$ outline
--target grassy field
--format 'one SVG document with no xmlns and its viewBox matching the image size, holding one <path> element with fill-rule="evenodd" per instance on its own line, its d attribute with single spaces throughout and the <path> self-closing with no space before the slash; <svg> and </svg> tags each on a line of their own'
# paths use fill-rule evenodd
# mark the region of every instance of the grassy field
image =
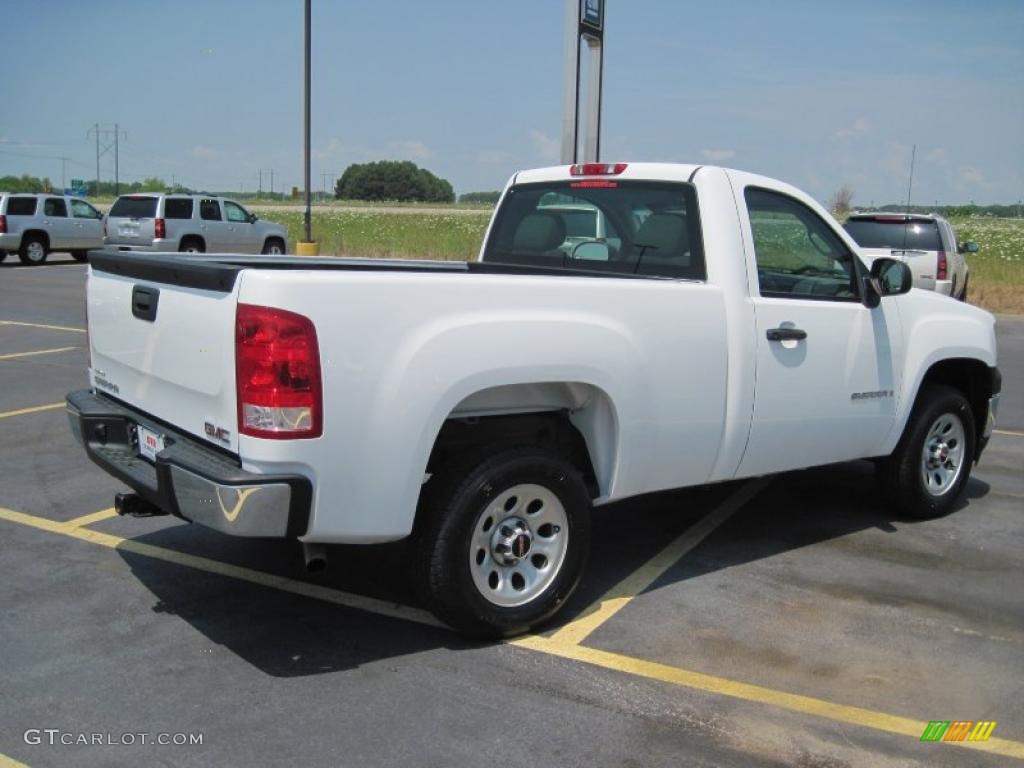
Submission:
<svg viewBox="0 0 1024 768">
<path fill-rule="evenodd" d="M 369 209 L 365 212 L 318 207 L 313 210 L 313 236 L 320 244 L 320 253 L 336 255 L 454 260 L 474 259 L 477 255 L 490 214 L 490 209 L 482 208 L 477 212 L 402 214 L 380 212 Z M 977 217 L 952 221 L 961 241 L 976 240 L 981 251 L 967 256 L 970 267 L 969 300 L 993 312 L 1024 314 L 1024 219 L 1004 219 Z M 260 217 L 286 225 L 292 244 L 302 238 L 302 212 L 289 206 L 276 210 L 264 208 Z"/>
</svg>

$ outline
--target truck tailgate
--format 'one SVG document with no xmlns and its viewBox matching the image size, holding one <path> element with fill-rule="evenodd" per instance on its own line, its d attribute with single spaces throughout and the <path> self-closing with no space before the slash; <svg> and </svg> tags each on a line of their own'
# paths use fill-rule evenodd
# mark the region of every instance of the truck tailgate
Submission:
<svg viewBox="0 0 1024 768">
<path fill-rule="evenodd" d="M 235 379 L 234 334 L 238 283 L 232 279 L 229 286 L 204 285 L 202 280 L 180 280 L 176 270 L 155 270 L 143 276 L 104 271 L 102 260 L 95 259 L 87 282 L 87 304 L 91 359 L 90 381 L 97 391 L 113 396 L 126 404 L 222 448 L 238 452 Z"/>
</svg>

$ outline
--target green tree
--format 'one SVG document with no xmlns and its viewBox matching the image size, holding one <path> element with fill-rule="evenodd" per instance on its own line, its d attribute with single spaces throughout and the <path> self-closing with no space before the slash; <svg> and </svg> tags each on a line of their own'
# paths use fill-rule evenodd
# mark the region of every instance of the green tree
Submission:
<svg viewBox="0 0 1024 768">
<path fill-rule="evenodd" d="M 389 201 L 454 202 L 454 191 L 450 183 L 409 161 L 378 161 L 362 164 L 349 165 L 336 184 L 335 197 L 339 199 L 378 201 Z"/>
</svg>

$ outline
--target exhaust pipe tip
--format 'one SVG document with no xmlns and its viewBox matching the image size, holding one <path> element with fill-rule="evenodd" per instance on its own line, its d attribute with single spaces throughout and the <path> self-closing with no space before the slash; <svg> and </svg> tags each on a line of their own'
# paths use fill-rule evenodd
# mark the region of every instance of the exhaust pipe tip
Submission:
<svg viewBox="0 0 1024 768">
<path fill-rule="evenodd" d="M 327 557 L 324 545 L 313 543 L 302 543 L 306 569 L 310 573 L 315 573 L 325 570 L 327 566 Z"/>
</svg>

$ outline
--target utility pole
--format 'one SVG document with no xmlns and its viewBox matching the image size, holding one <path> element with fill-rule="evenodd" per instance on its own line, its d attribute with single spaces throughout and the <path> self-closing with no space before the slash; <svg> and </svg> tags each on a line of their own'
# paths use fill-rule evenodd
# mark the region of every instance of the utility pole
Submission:
<svg viewBox="0 0 1024 768">
<path fill-rule="evenodd" d="M 259 183 L 257 197 L 260 198 L 262 197 L 262 168 L 259 171 Z"/>
<path fill-rule="evenodd" d="M 274 193 L 274 170 L 270 168 L 269 172 L 270 176 L 270 192 L 272 196 Z"/>
<path fill-rule="evenodd" d="M 66 190 L 66 164 L 69 159 L 68 157 L 64 157 L 60 157 L 62 164 L 62 183 L 61 188 Z"/>
<path fill-rule="evenodd" d="M 115 194 L 119 194 L 119 167 L 118 146 L 120 135 L 127 139 L 127 134 L 119 129 L 119 125 L 115 123 L 113 128 L 96 123 L 87 133 L 87 139 L 91 134 L 95 134 L 96 146 L 96 190 L 99 195 L 100 175 L 100 157 L 108 152 L 113 151 L 115 168 Z"/>
</svg>

